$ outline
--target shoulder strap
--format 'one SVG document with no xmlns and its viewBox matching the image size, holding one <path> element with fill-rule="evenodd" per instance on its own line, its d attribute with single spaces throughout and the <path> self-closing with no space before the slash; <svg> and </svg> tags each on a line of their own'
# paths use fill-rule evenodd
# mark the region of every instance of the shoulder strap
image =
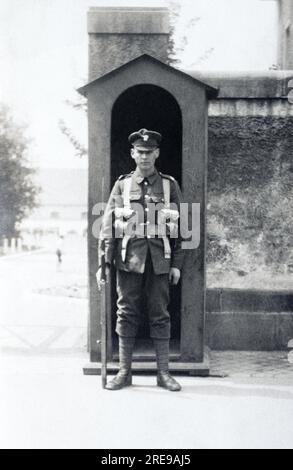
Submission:
<svg viewBox="0 0 293 470">
<path fill-rule="evenodd" d="M 129 173 L 120 175 L 118 178 L 119 181 L 124 179 L 130 176 L 135 172 L 133 171 L 132 171 Z"/>
<path fill-rule="evenodd" d="M 175 178 L 170 175 L 166 174 L 164 174 L 161 172 L 158 173 L 160 174 L 162 178 L 165 178 L 171 181 L 175 181 Z"/>
</svg>

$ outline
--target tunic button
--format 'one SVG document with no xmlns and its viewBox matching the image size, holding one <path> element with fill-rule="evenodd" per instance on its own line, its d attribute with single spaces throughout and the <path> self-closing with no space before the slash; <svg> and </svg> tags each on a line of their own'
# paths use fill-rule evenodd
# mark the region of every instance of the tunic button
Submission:
<svg viewBox="0 0 293 470">
<path fill-rule="evenodd" d="M 145 208 L 145 211 L 148 212 L 149 210 L 149 208 Z"/>
<path fill-rule="evenodd" d="M 148 185 L 148 182 L 146 181 L 143 183 L 146 185 Z"/>
</svg>

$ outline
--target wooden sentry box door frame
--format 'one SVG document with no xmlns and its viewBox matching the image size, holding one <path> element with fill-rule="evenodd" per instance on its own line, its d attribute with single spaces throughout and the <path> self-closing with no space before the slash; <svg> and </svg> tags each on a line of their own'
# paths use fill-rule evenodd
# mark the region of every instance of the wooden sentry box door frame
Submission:
<svg viewBox="0 0 293 470">
<path fill-rule="evenodd" d="M 101 335 L 100 324 L 100 307 L 95 275 L 98 267 L 97 241 L 92 234 L 92 227 L 97 217 L 91 213 L 95 204 L 102 201 L 102 178 L 104 178 L 104 196 L 107 200 L 111 190 L 111 118 L 113 106 L 119 96 L 129 88 L 141 84 L 158 86 L 169 92 L 177 102 L 182 112 L 182 173 L 181 177 L 184 200 L 190 203 L 200 203 L 200 244 L 197 249 L 188 251 L 182 277 L 181 318 L 180 362 L 202 362 L 204 355 L 204 339 L 206 272 L 205 262 L 206 252 L 206 201 L 207 179 L 207 139 L 208 127 L 207 122 L 208 98 L 216 96 L 217 90 L 147 55 L 143 55 L 83 87 L 79 91 L 88 98 L 89 167 L 88 224 L 88 254 L 90 309 L 89 326 L 89 341 L 90 361 L 100 362 L 100 349 L 97 342 Z M 108 353 L 111 358 L 111 337 Z M 112 316 L 108 311 L 108 320 Z"/>
</svg>

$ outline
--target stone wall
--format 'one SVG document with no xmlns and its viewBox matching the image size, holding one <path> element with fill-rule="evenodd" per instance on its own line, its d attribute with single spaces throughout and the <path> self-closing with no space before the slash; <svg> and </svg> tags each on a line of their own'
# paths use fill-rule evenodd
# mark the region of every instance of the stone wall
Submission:
<svg viewBox="0 0 293 470">
<path fill-rule="evenodd" d="M 240 276 L 239 287 L 243 286 L 245 276 L 259 271 L 262 275 L 256 288 L 261 288 L 265 273 L 287 273 L 293 270 L 293 140 L 293 105 L 287 100 L 288 82 L 293 76 L 290 72 L 271 72 L 259 74 L 200 74 L 192 72 L 192 76 L 197 76 L 220 89 L 219 98 L 210 102 L 209 115 L 208 205 L 208 255 L 209 287 L 214 287 L 213 273 L 229 272 Z M 221 287 L 228 287 L 227 282 L 223 281 Z"/>
<path fill-rule="evenodd" d="M 288 100 L 288 82 L 293 77 L 293 72 L 268 72 L 259 74 L 254 73 L 230 74 L 196 74 L 201 78 L 220 88 L 219 99 L 210 102 L 209 113 L 208 209 L 208 256 L 206 337 L 207 343 L 212 349 L 265 350 L 286 349 L 288 341 L 293 337 L 293 294 L 292 290 L 293 258 L 293 106 Z"/>
<path fill-rule="evenodd" d="M 229 269 L 249 271 L 269 267 L 274 271 L 287 270 L 293 245 L 293 195 L 292 188 L 293 166 L 293 117 L 280 118 L 272 116 L 244 116 L 226 117 L 211 117 L 209 123 L 209 150 L 208 179 L 209 261 L 214 262 L 221 260 L 224 269 Z"/>
</svg>

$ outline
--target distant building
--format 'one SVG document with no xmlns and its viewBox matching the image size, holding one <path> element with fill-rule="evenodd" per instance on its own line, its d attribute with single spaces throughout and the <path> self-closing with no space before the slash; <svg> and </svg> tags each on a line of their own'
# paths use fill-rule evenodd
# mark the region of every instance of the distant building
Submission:
<svg viewBox="0 0 293 470">
<path fill-rule="evenodd" d="M 79 169 L 41 169 L 38 174 L 37 183 L 41 186 L 40 204 L 30 217 L 23 222 L 22 227 L 23 232 L 47 234 L 54 233 L 63 235 L 69 233 L 85 234 L 87 227 L 87 170 Z"/>
</svg>

